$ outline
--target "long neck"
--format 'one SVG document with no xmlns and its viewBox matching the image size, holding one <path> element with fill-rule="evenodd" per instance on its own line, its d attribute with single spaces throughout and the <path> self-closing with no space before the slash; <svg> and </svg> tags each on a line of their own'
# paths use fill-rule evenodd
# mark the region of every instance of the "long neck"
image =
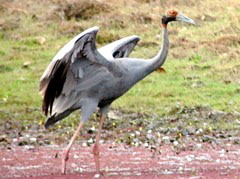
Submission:
<svg viewBox="0 0 240 179">
<path fill-rule="evenodd" d="M 149 60 L 149 64 L 146 70 L 147 70 L 148 75 L 149 74 L 157 69 L 163 65 L 166 59 L 168 53 L 169 45 L 168 35 L 167 26 L 165 25 L 163 25 L 162 30 L 162 45 L 160 50 L 156 56 Z"/>
<path fill-rule="evenodd" d="M 130 69 L 129 72 L 130 73 L 129 78 L 130 76 L 132 80 L 129 80 L 129 81 L 132 85 L 136 83 L 163 65 L 166 59 L 168 53 L 169 43 L 168 38 L 167 27 L 166 29 L 167 24 L 162 24 L 162 46 L 160 50 L 156 56 L 149 60 L 131 60 L 131 64 L 133 65 L 129 65 L 130 62 L 126 60 L 123 60 L 123 64 L 125 62 L 129 62 L 124 64 L 126 65 L 126 68 Z"/>
</svg>

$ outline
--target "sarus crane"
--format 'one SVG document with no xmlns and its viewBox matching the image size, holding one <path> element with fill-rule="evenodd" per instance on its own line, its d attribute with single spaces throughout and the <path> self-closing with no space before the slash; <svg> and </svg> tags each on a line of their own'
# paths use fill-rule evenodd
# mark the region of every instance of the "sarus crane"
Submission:
<svg viewBox="0 0 240 179">
<path fill-rule="evenodd" d="M 64 118 L 77 109 L 81 109 L 81 117 L 79 125 L 73 135 L 68 145 L 64 151 L 62 161 L 62 173 L 66 173 L 66 165 L 70 149 L 76 137 L 80 132 L 84 124 L 91 116 L 95 112 L 99 109 L 99 117 L 100 122 L 93 148 L 94 159 L 97 173 L 100 173 L 99 150 L 99 142 L 103 124 L 108 112 L 109 107 L 112 102 L 128 91 L 131 87 L 164 64 L 168 53 L 169 45 L 167 24 L 172 21 L 182 21 L 192 24 L 196 24 L 193 20 L 175 10 L 169 10 L 162 18 L 162 45 L 160 50 L 157 55 L 150 59 L 128 58 L 129 54 L 134 47 L 138 40 L 127 43 L 128 40 L 120 40 L 111 47 L 105 47 L 99 52 L 96 48 L 96 37 L 99 27 L 93 27 L 79 34 L 66 44 L 56 55 L 46 69 L 40 80 L 40 92 L 43 97 L 42 109 L 44 113 L 48 117 L 44 125 L 46 129 L 51 125 Z M 138 38 L 137 36 L 128 37 L 129 38 Z M 124 46 L 128 43 L 128 47 Z"/>
</svg>

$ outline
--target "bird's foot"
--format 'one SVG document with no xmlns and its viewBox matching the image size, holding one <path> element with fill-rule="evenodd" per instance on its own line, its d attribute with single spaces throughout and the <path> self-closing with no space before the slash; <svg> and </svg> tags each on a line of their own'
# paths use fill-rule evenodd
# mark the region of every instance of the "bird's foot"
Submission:
<svg viewBox="0 0 240 179">
<path fill-rule="evenodd" d="M 66 163 L 64 161 L 62 164 L 62 174 L 66 174 Z"/>
<path fill-rule="evenodd" d="M 62 163 L 62 174 L 65 174 L 66 172 L 66 163 L 68 159 L 68 153 L 65 153 L 65 151 L 63 156 Z"/>
</svg>

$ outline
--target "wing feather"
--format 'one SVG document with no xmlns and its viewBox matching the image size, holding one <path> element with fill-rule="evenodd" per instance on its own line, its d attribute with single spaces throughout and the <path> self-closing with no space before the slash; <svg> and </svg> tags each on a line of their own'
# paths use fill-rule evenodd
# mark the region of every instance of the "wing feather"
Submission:
<svg viewBox="0 0 240 179">
<path fill-rule="evenodd" d="M 50 67 L 47 67 L 47 72 L 45 71 L 40 81 L 40 91 L 43 95 L 43 102 L 42 109 L 45 114 L 46 115 L 59 112 L 62 112 L 73 105 L 78 100 L 75 95 L 83 90 L 88 89 L 101 82 L 106 76 L 110 74 L 114 76 L 121 76 L 121 71 L 118 67 L 116 63 L 107 60 L 97 51 L 95 43 L 96 39 L 96 35 L 98 31 L 98 28 L 91 28 L 91 30 L 88 29 L 87 32 L 83 32 L 81 36 L 78 37 L 78 39 L 74 38 L 75 39 L 71 49 L 68 48 L 72 45 L 67 44 L 67 50 L 65 50 L 66 54 L 62 56 L 62 52 L 57 54 L 54 58 L 52 63 L 50 63 Z M 56 58 L 56 56 L 61 57 L 61 59 Z"/>
<path fill-rule="evenodd" d="M 90 28 L 81 33 L 76 36 L 60 49 L 58 53 L 55 55 L 53 59 L 48 66 L 44 72 L 40 79 L 40 87 L 39 85 L 40 95 L 41 93 L 43 97 L 45 93 L 45 92 L 50 80 L 51 80 L 52 72 L 55 65 L 59 60 L 63 59 L 63 57 L 71 51 L 77 40 L 78 40 L 82 37 L 84 37 L 87 33 L 98 30 L 98 27 L 93 27 L 91 28 Z M 80 49 L 82 49 L 84 44 L 80 44 Z"/>
<path fill-rule="evenodd" d="M 99 53 L 101 53 L 105 58 L 110 59 L 119 58 L 128 57 L 133 50 L 136 45 L 140 39 L 138 36 L 134 35 L 133 36 L 129 36 L 113 42 L 105 46 L 98 49 Z"/>
</svg>

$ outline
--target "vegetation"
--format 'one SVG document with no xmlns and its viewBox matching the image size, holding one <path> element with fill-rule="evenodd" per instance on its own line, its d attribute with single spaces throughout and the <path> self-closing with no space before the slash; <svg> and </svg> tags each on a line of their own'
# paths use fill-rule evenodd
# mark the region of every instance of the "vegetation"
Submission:
<svg viewBox="0 0 240 179">
<path fill-rule="evenodd" d="M 128 113 L 134 112 L 158 115 L 158 119 L 162 116 L 173 115 L 183 108 L 187 107 L 204 106 L 229 113 L 235 113 L 240 111 L 240 89 L 239 84 L 240 80 L 240 4 L 239 0 L 186 1 L 181 0 L 167 1 L 161 0 L 105 1 L 85 0 L 81 1 L 71 0 L 49 0 L 41 1 L 27 0 L 23 1 L 6 1 L 0 4 L 0 84 L 0 118 L 2 123 L 13 121 L 25 124 L 31 123 L 42 124 L 45 119 L 41 112 L 41 97 L 38 92 L 38 86 L 39 80 L 44 70 L 55 54 L 63 45 L 75 35 L 88 28 L 96 25 L 100 27 L 98 38 L 98 47 L 123 37 L 135 34 L 141 36 L 141 41 L 131 56 L 136 57 L 150 58 L 156 54 L 161 44 L 161 15 L 170 8 L 176 8 L 186 15 L 198 21 L 199 26 L 197 27 L 186 24 L 176 23 L 169 24 L 169 35 L 171 46 L 168 58 L 164 66 L 166 73 L 159 73 L 155 72 L 139 83 L 126 94 L 115 102 L 112 107 Z M 240 126 L 236 123 L 232 124 L 238 117 L 228 118 L 229 125 L 223 124 L 222 120 L 216 121 L 220 125 L 210 124 L 216 128 L 232 129 Z M 71 126 L 78 123 L 78 112 L 69 117 L 73 120 L 64 120 L 60 125 Z"/>
</svg>

